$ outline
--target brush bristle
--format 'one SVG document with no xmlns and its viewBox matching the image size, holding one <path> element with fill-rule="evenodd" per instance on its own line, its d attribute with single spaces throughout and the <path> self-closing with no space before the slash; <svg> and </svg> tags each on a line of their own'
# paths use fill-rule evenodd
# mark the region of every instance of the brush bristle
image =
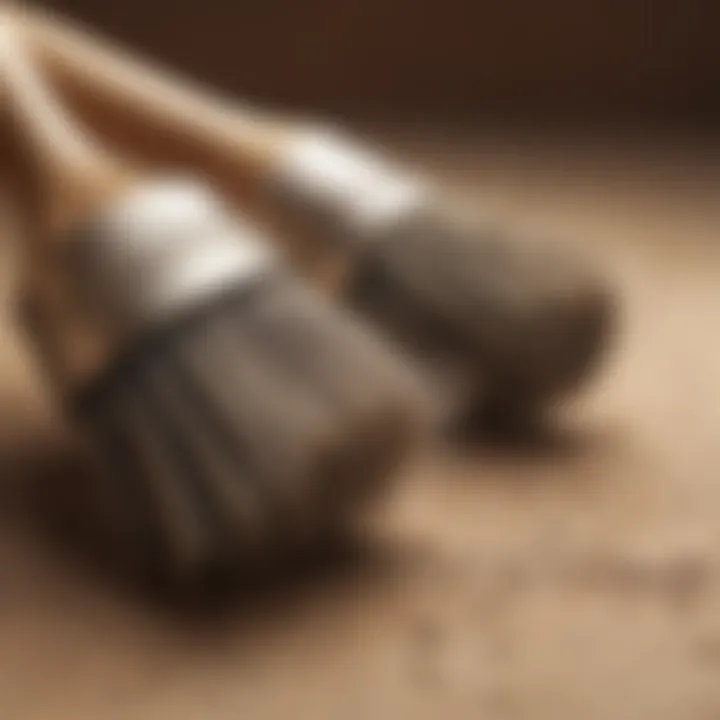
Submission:
<svg viewBox="0 0 720 720">
<path fill-rule="evenodd" d="M 76 410 L 106 471 L 102 477 L 110 502 L 116 539 L 136 570 L 151 578 L 195 583 L 217 567 L 262 563 L 288 549 L 314 542 L 383 488 L 411 442 L 418 422 L 415 389 L 406 369 L 370 336 L 304 287 L 277 273 L 144 341 L 76 400 Z"/>
<path fill-rule="evenodd" d="M 420 355 L 437 355 L 465 369 L 478 393 L 476 398 L 467 398 L 468 404 L 479 401 L 514 409 L 536 407 L 557 398 L 576 387 L 594 366 L 610 333 L 613 305 L 608 288 L 564 248 L 540 245 L 493 228 L 481 227 L 453 214 L 453 208 L 439 204 L 413 211 L 366 245 L 350 296 L 356 307 L 380 325 L 402 339 Z"/>
</svg>

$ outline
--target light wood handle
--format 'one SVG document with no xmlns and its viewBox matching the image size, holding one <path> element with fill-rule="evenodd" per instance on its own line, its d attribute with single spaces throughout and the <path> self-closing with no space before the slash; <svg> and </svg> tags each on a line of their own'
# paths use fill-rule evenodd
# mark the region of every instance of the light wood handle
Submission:
<svg viewBox="0 0 720 720">
<path fill-rule="evenodd" d="M 84 130 L 57 98 L 25 49 L 23 38 L 11 22 L 3 20 L 0 24 L 0 79 L 5 137 L 11 139 L 16 159 L 14 166 L 16 177 L 6 177 L 6 182 L 21 184 L 26 192 L 25 201 L 26 212 L 44 220 L 43 234 L 47 237 L 57 237 L 60 231 L 77 222 L 116 195 L 125 181 L 125 171 Z"/>
<path fill-rule="evenodd" d="M 72 273 L 66 273 L 62 244 L 74 240 L 73 229 L 114 200 L 136 181 L 135 173 L 113 158 L 87 134 L 54 94 L 25 48 L 23 37 L 10 20 L 0 18 L 0 135 L 8 154 L 3 165 L 5 185 L 14 201 L 14 213 L 18 224 L 21 261 L 19 294 L 25 311 L 21 320 L 36 340 L 38 351 L 47 360 L 62 393 L 105 366 L 116 345 L 115 329 L 98 321 L 91 308 L 81 307 L 72 282 Z"/>
<path fill-rule="evenodd" d="M 124 50 L 93 32 L 48 12 L 25 9 L 16 12 L 26 35 L 45 71 L 69 99 L 77 112 L 102 133 L 129 150 L 147 159 L 170 164 L 191 164 L 215 175 L 220 167 L 233 172 L 233 182 L 253 186 L 271 169 L 286 140 L 293 134 L 290 124 L 272 120 L 186 79 L 181 78 L 148 59 Z"/>
</svg>

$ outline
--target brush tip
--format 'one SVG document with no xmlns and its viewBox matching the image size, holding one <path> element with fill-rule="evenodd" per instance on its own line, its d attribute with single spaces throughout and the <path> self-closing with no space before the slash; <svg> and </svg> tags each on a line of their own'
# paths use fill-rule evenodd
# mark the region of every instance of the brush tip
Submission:
<svg viewBox="0 0 720 720">
<path fill-rule="evenodd" d="M 603 276 L 569 248 L 550 243 L 541 243 L 499 226 L 477 223 L 448 203 L 436 202 L 413 212 L 389 229 L 384 237 L 369 245 L 351 291 L 354 301 L 381 326 L 404 339 L 420 357 L 437 357 L 462 377 L 462 395 L 457 402 L 461 407 L 486 400 L 531 408 L 552 403 L 576 389 L 596 365 L 612 334 L 616 311 L 615 295 Z"/>
</svg>

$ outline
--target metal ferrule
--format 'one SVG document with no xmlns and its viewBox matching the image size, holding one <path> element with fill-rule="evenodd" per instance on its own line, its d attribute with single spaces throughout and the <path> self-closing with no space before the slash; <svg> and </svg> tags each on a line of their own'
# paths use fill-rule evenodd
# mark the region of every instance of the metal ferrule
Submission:
<svg viewBox="0 0 720 720">
<path fill-rule="evenodd" d="M 204 183 L 184 178 L 166 178 L 137 186 L 53 246 L 45 261 L 41 278 L 25 290 L 25 321 L 36 341 L 46 367 L 64 393 L 78 389 L 103 370 L 140 335 L 199 308 L 225 292 L 252 282 L 272 263 L 271 249 L 255 228 L 240 223 Z"/>
<path fill-rule="evenodd" d="M 426 182 L 387 163 L 380 156 L 357 145 L 332 130 L 302 130 L 291 143 L 270 179 L 270 192 L 288 209 L 302 219 L 309 217 L 319 226 L 326 228 L 353 243 L 366 241 L 423 203 L 430 190 Z"/>
</svg>

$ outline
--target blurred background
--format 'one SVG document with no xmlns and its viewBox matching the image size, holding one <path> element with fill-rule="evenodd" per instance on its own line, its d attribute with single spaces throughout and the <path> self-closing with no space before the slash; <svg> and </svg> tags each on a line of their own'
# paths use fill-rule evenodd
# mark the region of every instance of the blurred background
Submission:
<svg viewBox="0 0 720 720">
<path fill-rule="evenodd" d="M 720 717 L 720 410 L 720 4 L 711 0 L 119 0 L 67 0 L 51 6 L 195 78 L 257 103 L 340 118 L 410 163 L 421 165 L 476 205 L 489 205 L 508 221 L 576 243 L 606 269 L 618 292 L 618 334 L 602 369 L 567 412 L 560 430 L 533 445 L 505 447 L 490 442 L 429 449 L 410 470 L 406 482 L 367 530 L 367 546 L 348 558 L 219 610 L 179 620 L 99 583 L 0 510 L 0 716 L 5 720 L 311 719 L 316 720 L 713 720 Z M 5 341 L 0 349 L 0 474 L 14 482 L 45 475 L 60 489 L 77 471 L 59 425 L 15 335 L 7 301 L 1 319 Z M 5 263 L 1 263 L 2 293 L 9 287 Z"/>
<path fill-rule="evenodd" d="M 519 0 L 478 2 L 473 0 L 249 0 L 238 2 L 175 0 L 126 0 L 116 3 L 99 3 L 92 0 L 58 0 L 51 4 L 196 76 L 255 100 L 342 113 L 382 116 L 397 115 L 412 119 L 505 117 L 521 120 L 533 117 L 600 119 L 618 117 L 695 120 L 716 117 L 720 107 L 720 46 L 717 35 L 718 9 L 713 0 L 604 0 Z"/>
</svg>

